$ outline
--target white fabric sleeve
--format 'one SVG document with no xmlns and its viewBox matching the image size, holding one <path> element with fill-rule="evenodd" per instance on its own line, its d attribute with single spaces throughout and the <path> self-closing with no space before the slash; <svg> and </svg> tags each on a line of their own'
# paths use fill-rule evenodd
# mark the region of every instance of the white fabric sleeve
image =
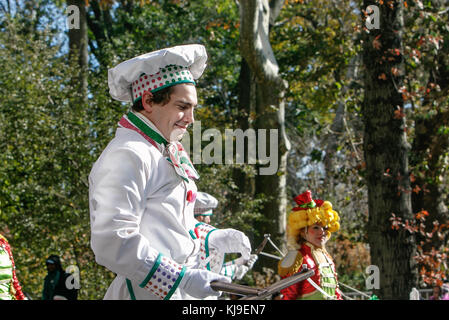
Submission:
<svg viewBox="0 0 449 320">
<path fill-rule="evenodd" d="M 113 272 L 124 276 L 138 283 L 142 283 L 147 277 L 159 255 L 158 251 L 151 247 L 150 243 L 139 231 L 139 225 L 144 208 L 145 193 L 150 171 L 149 165 L 144 163 L 136 151 L 125 147 L 121 147 L 102 155 L 94 167 L 89 177 L 89 201 L 91 221 L 91 246 L 95 255 L 97 263 L 104 266 Z"/>
</svg>

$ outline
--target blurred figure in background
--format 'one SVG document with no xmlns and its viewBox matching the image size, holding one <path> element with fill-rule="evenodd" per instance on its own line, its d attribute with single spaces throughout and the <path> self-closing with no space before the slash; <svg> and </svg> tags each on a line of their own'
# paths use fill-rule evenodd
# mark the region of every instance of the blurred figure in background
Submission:
<svg viewBox="0 0 449 320">
<path fill-rule="evenodd" d="M 56 255 L 50 255 L 46 260 L 46 265 L 48 273 L 44 280 L 44 286 L 42 294 L 42 300 L 77 300 L 78 290 L 74 288 L 68 288 L 67 281 L 71 274 L 64 271 L 61 264 L 60 257 Z"/>
<path fill-rule="evenodd" d="M 251 270 L 254 264 L 257 260 L 258 256 L 254 254 L 251 254 L 248 260 L 242 257 L 223 263 L 222 267 L 219 273 L 232 279 L 233 280 L 241 280 L 246 273 Z M 194 216 L 200 223 L 211 224 L 211 218 L 213 215 L 213 211 L 218 205 L 218 200 L 213 196 L 207 193 L 203 192 L 198 192 L 195 202 L 194 209 Z"/>
<path fill-rule="evenodd" d="M 213 214 L 213 210 L 218 206 L 218 200 L 210 194 L 203 192 L 198 192 L 197 195 L 194 207 L 194 215 L 195 219 L 199 221 L 207 224 L 211 224 L 211 218 Z"/>
</svg>

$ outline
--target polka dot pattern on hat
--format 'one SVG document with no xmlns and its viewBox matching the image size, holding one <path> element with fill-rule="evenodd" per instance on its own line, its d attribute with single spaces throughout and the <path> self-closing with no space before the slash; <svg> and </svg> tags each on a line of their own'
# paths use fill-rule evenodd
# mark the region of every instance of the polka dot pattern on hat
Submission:
<svg viewBox="0 0 449 320">
<path fill-rule="evenodd" d="M 189 69 L 185 67 L 173 65 L 169 65 L 164 68 L 161 68 L 160 71 L 155 74 L 148 75 L 143 73 L 138 79 L 134 81 L 132 85 L 133 102 L 142 97 L 144 91 L 154 92 L 170 86 L 182 83 L 191 83 L 195 84 L 194 79 Z"/>
</svg>

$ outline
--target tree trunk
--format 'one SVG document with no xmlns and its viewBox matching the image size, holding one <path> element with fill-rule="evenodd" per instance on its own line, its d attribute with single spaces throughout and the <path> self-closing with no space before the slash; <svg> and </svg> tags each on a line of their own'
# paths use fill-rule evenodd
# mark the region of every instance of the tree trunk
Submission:
<svg viewBox="0 0 449 320">
<path fill-rule="evenodd" d="M 366 164 L 366 181 L 368 189 L 368 205 L 369 209 L 368 236 L 372 264 L 380 268 L 380 289 L 374 291 L 383 299 L 409 299 L 410 290 L 417 285 L 417 276 L 416 263 L 413 258 L 416 251 L 415 236 L 404 230 L 392 230 L 390 218 L 393 214 L 404 219 L 412 219 L 410 180 L 408 164 L 408 147 L 405 130 L 405 120 L 401 113 L 403 101 L 398 89 L 402 84 L 402 77 L 395 70 L 401 72 L 403 61 L 401 53 L 402 1 L 386 1 L 381 5 L 375 1 L 365 1 L 363 3 L 363 10 L 370 5 L 377 5 L 380 10 L 380 29 L 374 29 L 365 33 L 363 46 L 364 86 L 365 93 L 362 108 L 364 126 L 364 152 Z"/>
<path fill-rule="evenodd" d="M 326 189 L 325 193 L 332 196 L 336 195 L 335 186 L 335 181 L 338 181 L 339 174 L 335 169 L 335 157 L 337 154 L 339 145 L 342 143 L 346 126 L 345 122 L 346 112 L 346 105 L 345 96 L 349 89 L 351 82 L 355 81 L 359 77 L 358 72 L 358 61 L 360 60 L 359 56 L 355 56 L 351 60 L 347 68 L 345 80 L 349 82 L 342 87 L 338 104 L 332 124 L 330 128 L 330 132 L 325 137 L 324 142 L 326 146 L 326 153 L 323 161 L 324 163 L 326 175 L 323 185 Z M 337 72 L 334 79 L 341 84 L 342 81 Z"/>
<path fill-rule="evenodd" d="M 68 36 L 69 38 L 69 58 L 71 65 L 76 67 L 76 72 L 72 77 L 72 85 L 76 95 L 74 102 L 76 104 L 83 104 L 87 103 L 87 81 L 88 59 L 87 22 L 86 17 L 86 8 L 84 0 L 67 0 L 67 6 L 76 6 L 79 10 L 79 24 L 75 22 L 76 28 L 69 28 Z"/>
<path fill-rule="evenodd" d="M 250 128 L 251 124 L 250 117 L 251 113 L 255 111 L 255 97 L 254 93 L 255 89 L 254 80 L 246 60 L 242 57 L 239 80 L 238 87 L 239 85 L 239 100 L 238 111 L 236 117 L 238 127 L 244 131 Z M 233 180 L 237 187 L 236 193 L 238 193 L 238 197 L 236 194 L 232 194 L 229 200 L 229 204 L 231 212 L 238 212 L 240 209 L 240 205 L 242 197 L 246 197 L 253 198 L 255 194 L 255 182 L 254 178 L 248 176 L 242 168 L 235 166 L 232 173 Z"/>
<path fill-rule="evenodd" d="M 278 73 L 278 66 L 269 41 L 269 27 L 275 20 L 284 1 L 271 1 L 263 0 L 255 1 L 245 0 L 240 2 L 240 38 L 242 58 L 247 62 L 251 73 L 254 79 L 251 84 L 255 89 L 255 113 L 254 129 L 266 129 L 267 136 L 265 148 L 267 156 L 270 152 L 270 145 L 276 143 L 276 154 L 278 163 L 277 170 L 272 173 L 265 174 L 260 170 L 268 165 L 262 164 L 256 166 L 258 170 L 255 180 L 255 193 L 259 195 L 263 194 L 267 199 L 263 209 L 264 221 L 254 225 L 260 236 L 254 243 L 259 243 L 265 233 L 269 233 L 274 241 L 279 245 L 285 246 L 286 240 L 285 230 L 286 226 L 286 209 L 287 205 L 286 178 L 287 153 L 290 147 L 285 131 L 284 118 L 284 92 L 287 86 Z M 263 261 L 259 264 L 275 268 L 277 261 L 260 257 Z M 270 139 L 270 128 L 279 134 L 276 140 Z M 258 136 L 258 148 L 262 142 Z M 260 155 L 258 150 L 259 160 Z"/>
</svg>

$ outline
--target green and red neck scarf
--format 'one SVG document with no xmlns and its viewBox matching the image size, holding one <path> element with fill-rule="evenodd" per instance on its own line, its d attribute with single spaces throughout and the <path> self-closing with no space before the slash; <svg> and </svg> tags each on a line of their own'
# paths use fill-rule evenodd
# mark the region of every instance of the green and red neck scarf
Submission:
<svg viewBox="0 0 449 320">
<path fill-rule="evenodd" d="M 195 169 L 187 153 L 179 141 L 168 142 L 163 136 L 153 129 L 137 115 L 131 111 L 122 117 L 118 124 L 122 127 L 133 130 L 137 132 L 159 150 L 162 152 L 159 145 L 163 146 L 168 154 L 167 160 L 172 164 L 177 174 L 184 180 L 188 182 L 188 179 L 199 179 L 199 174 Z"/>
</svg>

